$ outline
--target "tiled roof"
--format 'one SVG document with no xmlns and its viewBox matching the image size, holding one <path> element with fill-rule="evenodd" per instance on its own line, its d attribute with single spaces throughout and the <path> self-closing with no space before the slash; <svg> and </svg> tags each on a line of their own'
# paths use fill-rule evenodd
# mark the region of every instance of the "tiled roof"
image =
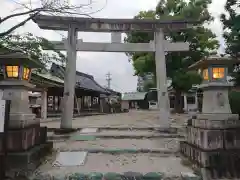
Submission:
<svg viewBox="0 0 240 180">
<path fill-rule="evenodd" d="M 93 76 L 80 72 L 76 71 L 76 86 L 77 86 L 81 88 L 96 91 L 103 93 L 110 94 L 110 92 L 108 91 L 100 85 L 95 81 Z M 50 70 L 51 74 L 58 77 L 63 80 L 64 79 L 64 75 L 65 67 L 58 65 L 54 63 L 53 63 L 51 68 Z"/>
<path fill-rule="evenodd" d="M 64 81 L 56 76 L 51 75 L 53 74 L 48 73 L 34 72 L 35 71 L 31 72 L 36 75 L 44 78 L 50 80 L 60 83 L 64 83 Z"/>
</svg>

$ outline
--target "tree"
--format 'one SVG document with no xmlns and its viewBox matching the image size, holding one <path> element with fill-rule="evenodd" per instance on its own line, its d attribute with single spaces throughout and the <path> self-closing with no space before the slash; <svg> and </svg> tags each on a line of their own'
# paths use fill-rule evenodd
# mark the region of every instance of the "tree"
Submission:
<svg viewBox="0 0 240 180">
<path fill-rule="evenodd" d="M 237 13 L 237 9 L 239 9 L 240 7 L 240 2 L 239 2 L 236 0 L 227 0 L 227 1 L 225 5 L 225 10 L 227 11 L 228 15 L 224 14 L 221 15 L 221 20 L 223 24 L 224 32 L 223 36 L 225 40 L 226 45 L 226 49 L 225 50 L 227 54 L 231 55 L 231 57 L 236 58 L 240 58 L 240 13 Z M 235 65 L 233 66 L 235 67 L 230 69 L 232 70 L 234 69 L 235 71 L 231 73 L 234 79 L 235 85 L 240 85 L 240 71 L 239 66 Z"/>
<path fill-rule="evenodd" d="M 237 0 L 227 0 L 226 4 L 225 5 L 225 9 L 228 13 L 228 17 L 224 14 L 221 15 L 221 20 L 224 26 L 224 33 L 223 35 L 225 39 L 226 45 L 226 53 L 231 55 L 233 57 L 240 57 L 240 17 L 240 13 L 237 13 L 237 7 L 240 8 L 240 3 L 239 1 L 237 5 Z"/>
<path fill-rule="evenodd" d="M 144 83 L 143 91 L 146 92 L 148 92 L 151 88 L 155 88 L 155 85 L 153 81 L 148 81 Z"/>
<path fill-rule="evenodd" d="M 24 17 L 27 15 L 28 17 L 14 25 L 5 31 L 1 32 L 0 33 L 0 37 L 6 36 L 7 35 L 11 33 L 18 28 L 26 24 L 27 22 L 40 13 L 45 13 L 53 15 L 78 15 L 87 16 L 91 17 L 91 14 L 101 11 L 105 6 L 106 4 L 101 8 L 95 11 L 89 12 L 83 11 L 87 9 L 87 8 L 91 9 L 91 7 L 94 3 L 94 1 L 93 0 L 89 0 L 88 3 L 82 4 L 75 4 L 75 5 L 69 1 L 63 0 L 40 0 L 36 2 L 33 3 L 32 0 L 24 1 L 24 3 L 20 0 L 16 0 L 12 3 L 14 3 L 21 7 L 21 12 L 17 13 L 14 13 L 4 17 L 0 17 L 0 27 L 5 22 L 13 18 L 20 17 Z"/>
<path fill-rule="evenodd" d="M 135 18 L 140 19 L 144 18 L 161 19 L 168 20 L 181 19 L 185 19 L 198 20 L 199 22 L 198 26 L 190 29 L 183 30 L 180 32 L 168 32 L 170 33 L 164 37 L 172 42 L 177 42 L 182 41 L 189 42 L 190 46 L 190 50 L 187 52 L 168 52 L 166 56 L 167 76 L 172 79 L 172 86 L 175 91 L 175 109 L 177 112 L 181 112 L 183 108 L 181 100 L 181 94 L 187 91 L 191 88 L 193 84 L 199 84 L 201 81 L 201 79 L 197 73 L 193 72 L 188 72 L 187 68 L 193 63 L 199 60 L 205 56 L 209 56 L 211 54 L 215 54 L 219 46 L 216 36 L 211 30 L 203 26 L 205 23 L 210 23 L 213 19 L 208 11 L 207 6 L 212 2 L 209 0 L 191 0 L 187 2 L 183 0 L 160 0 L 156 8 L 156 11 L 148 11 L 140 12 Z M 142 74 L 150 72 L 156 74 L 155 61 L 154 57 L 152 53 L 131 53 L 133 54 L 128 54 L 133 62 L 134 69 L 136 75 Z M 139 43 L 148 42 L 153 39 L 153 33 L 149 33 L 129 32 L 125 41 L 134 43 L 139 42 Z"/>
<path fill-rule="evenodd" d="M 47 40 L 43 38 L 39 37 L 36 37 L 29 33 L 22 35 L 11 35 L 5 36 L 0 38 L 0 53 L 2 54 L 6 52 L 7 54 L 9 51 L 17 51 L 22 52 L 30 56 L 31 58 L 39 61 L 46 66 L 47 65 L 51 62 L 59 62 L 63 64 L 65 63 L 66 59 L 64 54 L 63 54 L 59 51 L 55 50 L 53 45 Z M 54 52 L 50 53 L 46 51 L 43 50 L 45 49 L 49 49 L 53 51 Z"/>
</svg>

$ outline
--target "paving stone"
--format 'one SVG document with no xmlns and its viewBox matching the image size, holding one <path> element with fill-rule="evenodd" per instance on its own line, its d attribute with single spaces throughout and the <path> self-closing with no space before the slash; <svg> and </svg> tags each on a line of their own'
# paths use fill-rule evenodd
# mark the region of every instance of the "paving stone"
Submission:
<svg viewBox="0 0 240 180">
<path fill-rule="evenodd" d="M 103 174 L 99 172 L 92 172 L 94 173 L 90 173 L 88 176 L 88 179 L 91 180 L 102 180 L 103 176 Z"/>
<path fill-rule="evenodd" d="M 72 175 L 70 175 L 68 179 L 71 180 L 86 180 L 87 179 L 87 175 L 86 175 L 82 173 L 75 173 Z"/>
<path fill-rule="evenodd" d="M 143 176 L 143 179 L 146 180 L 161 180 L 163 178 L 163 174 L 162 173 L 154 172 L 150 172 L 146 174 Z"/>
<path fill-rule="evenodd" d="M 98 128 L 84 128 L 80 130 L 80 133 L 94 133 L 98 132 Z"/>
<path fill-rule="evenodd" d="M 182 180 L 201 180 L 201 177 L 198 176 L 191 172 L 181 172 L 181 174 Z"/>
<path fill-rule="evenodd" d="M 103 179 L 106 180 L 122 180 L 122 175 L 118 173 L 110 172 L 105 174 L 104 173 Z"/>
<path fill-rule="evenodd" d="M 61 166 L 59 167 L 66 166 L 75 166 L 84 165 L 87 154 L 87 152 L 81 151 L 77 152 L 59 152 L 59 154 L 57 156 L 56 160 L 53 164 L 53 166 Z"/>
<path fill-rule="evenodd" d="M 142 173 L 129 171 L 130 172 L 127 172 L 123 173 L 123 177 L 124 175 L 123 179 L 132 180 L 143 180 L 143 174 Z"/>
</svg>

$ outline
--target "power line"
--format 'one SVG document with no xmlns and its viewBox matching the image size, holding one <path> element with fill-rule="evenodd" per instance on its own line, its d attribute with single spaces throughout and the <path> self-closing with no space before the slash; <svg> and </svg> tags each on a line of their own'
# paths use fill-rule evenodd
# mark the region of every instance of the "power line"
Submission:
<svg viewBox="0 0 240 180">
<path fill-rule="evenodd" d="M 109 90 L 111 86 L 111 79 L 112 81 L 111 74 L 109 71 L 106 75 L 107 86 Z"/>
</svg>

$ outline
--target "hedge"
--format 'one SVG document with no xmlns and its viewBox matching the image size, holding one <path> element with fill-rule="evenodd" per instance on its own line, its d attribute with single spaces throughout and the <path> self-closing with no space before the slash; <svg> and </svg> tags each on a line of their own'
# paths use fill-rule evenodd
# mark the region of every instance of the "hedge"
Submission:
<svg viewBox="0 0 240 180">
<path fill-rule="evenodd" d="M 230 92 L 229 93 L 229 101 L 231 109 L 233 114 L 239 114 L 240 116 L 240 92 L 236 91 L 232 91 Z"/>
</svg>

